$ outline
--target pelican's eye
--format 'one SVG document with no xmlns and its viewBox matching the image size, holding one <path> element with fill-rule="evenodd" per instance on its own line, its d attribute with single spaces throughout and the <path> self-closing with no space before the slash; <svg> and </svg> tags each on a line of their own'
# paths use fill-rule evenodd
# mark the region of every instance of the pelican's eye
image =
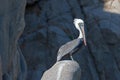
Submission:
<svg viewBox="0 0 120 80">
<path fill-rule="evenodd" d="M 84 24 L 82 23 L 77 24 L 81 27 L 84 27 Z"/>
</svg>

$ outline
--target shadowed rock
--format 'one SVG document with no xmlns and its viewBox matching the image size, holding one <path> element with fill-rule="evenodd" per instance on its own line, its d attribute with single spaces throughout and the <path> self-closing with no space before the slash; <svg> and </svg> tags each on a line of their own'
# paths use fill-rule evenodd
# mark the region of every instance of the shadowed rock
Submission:
<svg viewBox="0 0 120 80">
<path fill-rule="evenodd" d="M 2 80 L 2 66 L 1 63 L 2 65 L 1 60 L 1 55 L 0 57 L 0 80 Z"/>
<path fill-rule="evenodd" d="M 79 64 L 75 61 L 68 60 L 64 60 L 62 61 L 56 62 L 51 68 L 44 73 L 41 80 L 80 80 L 81 70 Z"/>
<path fill-rule="evenodd" d="M 11 80 L 10 75 L 6 73 L 6 75 L 5 73 L 2 77 L 2 80 Z"/>
<path fill-rule="evenodd" d="M 80 65 L 83 72 L 82 73 L 81 80 L 120 80 L 120 25 L 120 7 L 119 9 L 120 4 L 119 0 L 66 0 L 48 0 L 44 0 L 45 4 L 41 3 L 42 0 L 40 0 L 40 2 L 31 9 L 31 8 L 26 10 L 27 12 L 25 16 L 26 20 L 26 28 L 24 34 L 21 39 L 21 46 L 23 53 L 27 60 L 29 68 L 28 67 L 29 73 L 29 79 L 27 80 L 40 80 L 42 72 L 47 69 L 56 61 L 56 54 L 60 46 L 73 39 L 76 38 L 78 33 L 73 24 L 73 19 L 76 18 L 80 18 L 84 20 L 85 22 L 87 44 L 87 49 L 86 47 L 82 49 L 76 54 L 73 55 L 73 57 Z M 35 7 L 41 6 L 42 10 L 38 8 Z M 30 1 L 34 1 L 36 0 L 32 0 Z M 39 75 L 38 73 L 39 70 Z"/>
<path fill-rule="evenodd" d="M 26 80 L 25 79 L 26 69 L 26 65 L 25 60 L 23 56 L 20 56 L 23 54 L 19 52 L 17 48 L 18 44 L 18 40 L 24 29 L 25 25 L 24 18 L 24 14 L 26 1 L 24 0 L 10 0 L 12 1 L 6 0 L 0 0 L 0 80 L 20 80 L 20 79 L 21 78 L 21 80 Z M 24 75 L 24 77 L 21 77 L 20 76 L 20 75 Z M 1 76 L 2 74 L 2 78 Z"/>
</svg>

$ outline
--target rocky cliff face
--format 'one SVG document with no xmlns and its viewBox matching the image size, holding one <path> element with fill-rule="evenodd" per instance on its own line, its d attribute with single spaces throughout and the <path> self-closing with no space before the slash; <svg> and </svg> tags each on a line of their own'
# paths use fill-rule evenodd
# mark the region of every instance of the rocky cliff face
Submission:
<svg viewBox="0 0 120 80">
<path fill-rule="evenodd" d="M 1 0 L 0 3 L 0 80 L 25 80 L 26 72 L 26 63 L 24 58 L 21 52 L 20 51 L 18 44 L 18 40 L 20 36 L 23 31 L 25 25 L 24 18 L 25 5 L 25 1 L 23 0 L 16 0 L 18 1 L 12 0 Z"/>
<path fill-rule="evenodd" d="M 77 38 L 78 34 L 78 32 L 75 28 L 73 24 L 73 19 L 76 18 L 82 18 L 85 22 L 86 33 L 87 43 L 87 47 L 83 46 L 83 48 L 73 56 L 75 60 L 79 62 L 80 66 L 81 66 L 82 72 L 81 80 L 119 80 L 120 78 L 120 25 L 120 0 L 68 0 L 28 0 L 25 17 L 26 23 L 26 27 L 22 36 L 20 40 L 19 40 L 23 54 L 25 57 L 28 64 L 28 80 L 40 80 L 41 76 L 46 69 L 53 65 L 56 60 L 57 51 L 61 45 L 75 38 Z"/>
</svg>

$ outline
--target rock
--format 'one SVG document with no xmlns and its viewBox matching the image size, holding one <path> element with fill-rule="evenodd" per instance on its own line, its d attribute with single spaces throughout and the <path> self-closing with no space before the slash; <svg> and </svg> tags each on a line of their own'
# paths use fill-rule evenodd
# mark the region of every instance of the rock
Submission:
<svg viewBox="0 0 120 80">
<path fill-rule="evenodd" d="M 26 79 L 27 71 L 27 64 L 25 59 L 22 53 L 20 48 L 18 47 L 20 46 L 17 47 L 19 55 L 20 59 L 19 57 L 20 66 L 20 70 L 18 78 L 18 80 L 21 80 Z"/>
<path fill-rule="evenodd" d="M 11 80 L 11 79 L 10 75 L 6 73 L 6 75 L 5 73 L 2 77 L 2 80 Z"/>
<path fill-rule="evenodd" d="M 0 80 L 2 80 L 2 66 L 1 55 L 0 58 Z"/>
<path fill-rule="evenodd" d="M 27 4 L 33 4 L 37 1 L 39 0 L 27 0 Z"/>
<path fill-rule="evenodd" d="M 120 8 L 119 10 L 120 5 L 119 0 L 114 0 L 116 1 L 112 0 L 106 1 L 107 0 L 104 1 L 105 3 L 104 2 L 105 10 L 106 11 L 114 13 L 120 14 Z"/>
<path fill-rule="evenodd" d="M 36 1 L 35 5 L 27 6 L 30 7 L 26 9 L 26 15 L 25 13 L 26 23 L 26 27 L 24 33 L 20 39 L 20 43 L 23 54 L 25 57 L 27 61 L 28 67 L 30 78 L 27 79 L 30 80 L 40 80 L 41 77 L 43 72 L 48 69 L 54 64 L 56 60 L 57 52 L 60 46 L 71 40 L 76 38 L 78 36 L 78 32 L 75 28 L 73 24 L 73 19 L 76 18 L 81 18 L 85 21 L 85 25 L 87 42 L 87 46 L 80 49 L 80 51 L 73 55 L 73 58 L 80 64 L 82 72 L 81 80 L 119 80 L 120 72 L 120 53 L 119 55 L 120 49 L 120 26 L 119 28 L 120 23 L 120 19 L 119 0 L 90 0 L 92 1 L 86 0 L 48 0 L 41 0 L 37 2 Z"/>
<path fill-rule="evenodd" d="M 14 1 L 16 0 L 7 1 L 9 0 L 3 0 L 5 1 L 0 1 L 0 80 L 14 80 L 19 80 L 20 76 L 21 73 L 23 69 L 22 70 L 23 65 L 25 68 L 26 63 L 24 63 L 23 64 L 23 60 L 25 61 L 19 52 L 17 48 L 18 44 L 18 40 L 23 31 L 25 26 L 24 17 L 26 1 L 24 0 Z M 23 75 L 25 76 L 21 78 L 21 80 L 25 80 L 26 68 L 22 74 Z M 2 79 L 1 79 L 1 75 L 2 75 Z"/>
<path fill-rule="evenodd" d="M 45 72 L 42 77 L 41 80 L 49 80 L 47 79 L 52 80 L 80 80 L 81 70 L 79 64 L 75 61 L 68 60 L 65 60 L 58 62 L 53 65 L 49 70 L 45 71 Z"/>
</svg>

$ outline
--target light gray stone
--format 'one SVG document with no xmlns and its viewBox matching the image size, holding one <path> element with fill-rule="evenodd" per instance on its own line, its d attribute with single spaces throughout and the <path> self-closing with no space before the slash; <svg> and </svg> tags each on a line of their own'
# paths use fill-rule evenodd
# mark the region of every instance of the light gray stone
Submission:
<svg viewBox="0 0 120 80">
<path fill-rule="evenodd" d="M 79 65 L 76 61 L 66 60 L 62 60 L 64 61 L 60 61 L 54 64 L 49 70 L 45 71 L 45 72 L 42 77 L 41 80 L 80 80 L 81 72 L 81 70 Z"/>
</svg>

